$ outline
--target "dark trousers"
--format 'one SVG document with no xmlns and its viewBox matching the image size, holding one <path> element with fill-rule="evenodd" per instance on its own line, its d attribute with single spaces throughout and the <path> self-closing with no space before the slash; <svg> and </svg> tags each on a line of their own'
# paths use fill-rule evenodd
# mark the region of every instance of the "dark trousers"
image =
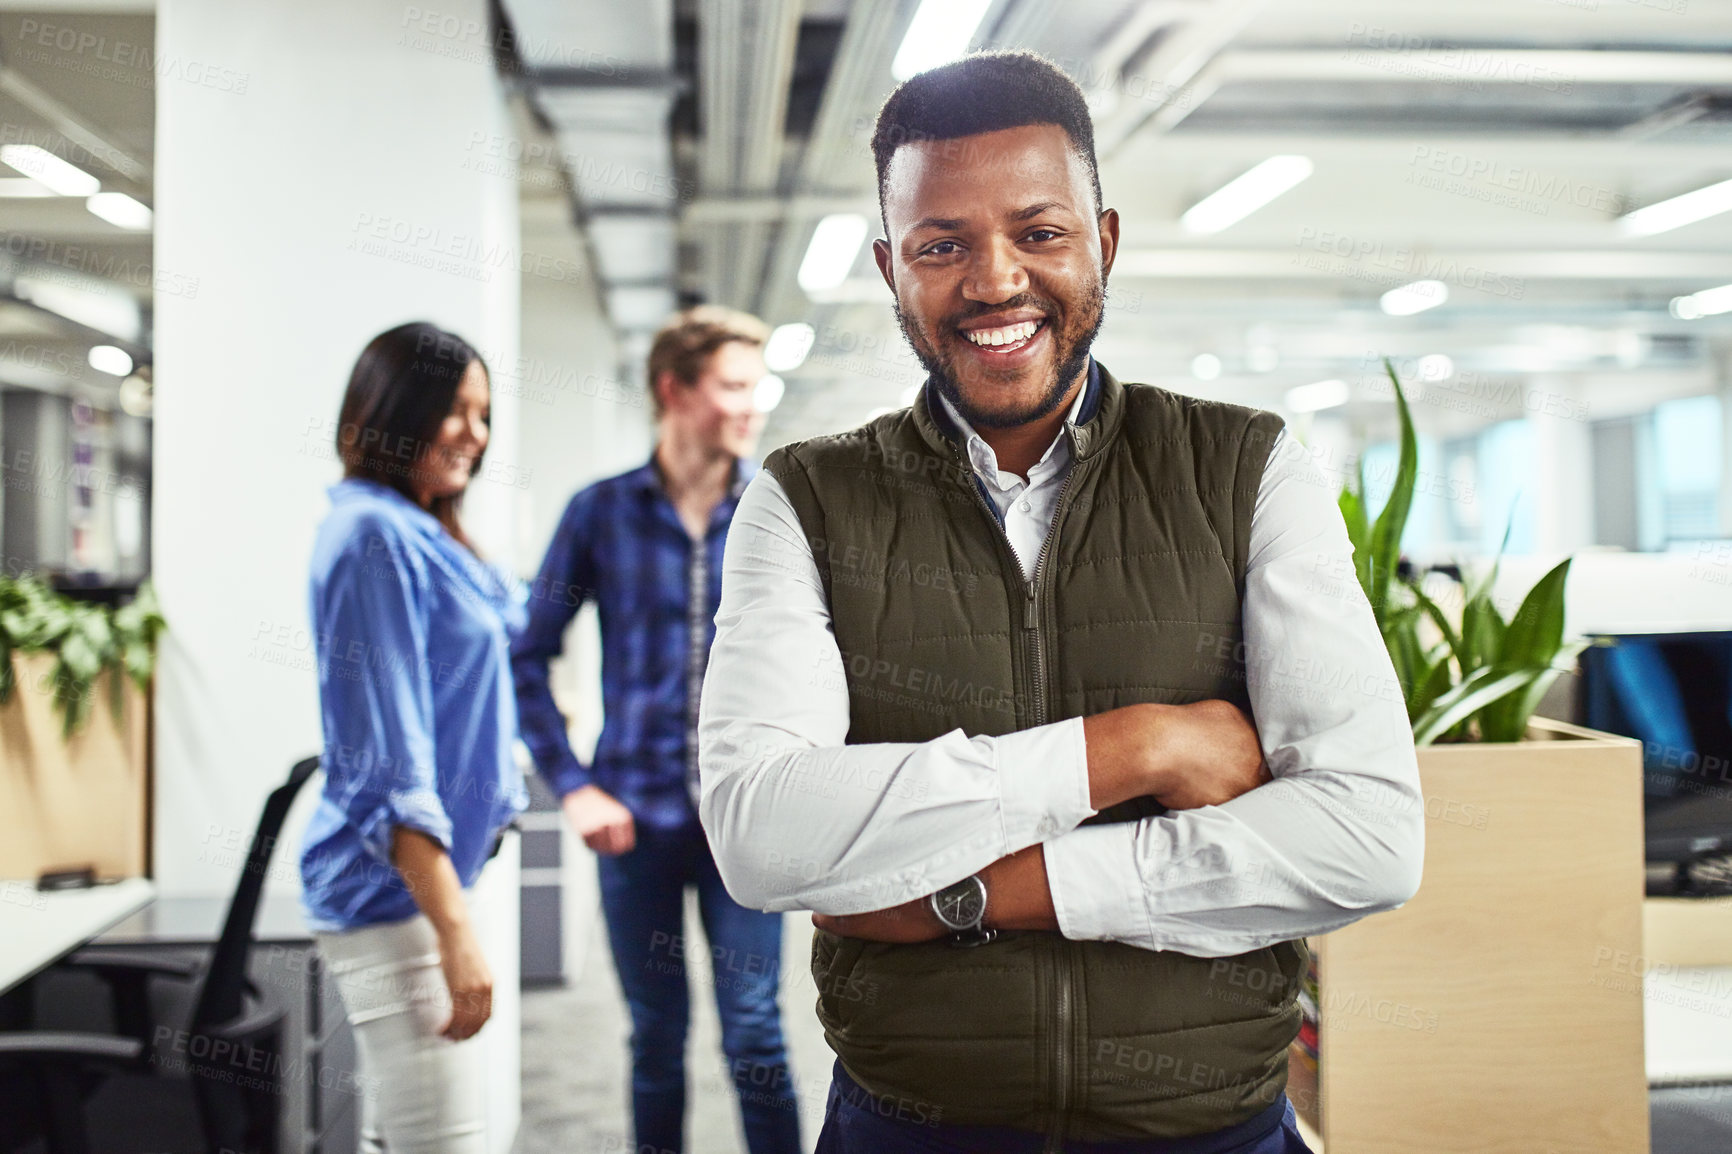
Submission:
<svg viewBox="0 0 1732 1154">
<path fill-rule="evenodd" d="M 600 887 L 612 954 L 632 1018 L 632 1104 L 636 1149 L 677 1154 L 683 1149 L 686 1094 L 685 1049 L 689 1017 L 687 959 L 705 984 L 713 971 L 724 1053 L 739 1099 L 750 1154 L 799 1154 L 798 1117 L 777 1004 L 782 917 L 741 907 L 726 894 L 702 830 L 660 832 L 639 826 L 636 847 L 626 855 L 599 858 Z M 683 896 L 686 886 L 696 886 L 706 946 L 683 932 Z"/>
<path fill-rule="evenodd" d="M 1046 1137 L 1030 1131 L 994 1126 L 959 1126 L 931 1122 L 922 1104 L 875 1099 L 855 1083 L 838 1062 L 834 1067 L 824 1123 L 814 1154 L 1042 1154 Z M 1297 1131 L 1294 1109 L 1284 1096 L 1258 1116 L 1224 1131 L 1189 1138 L 1119 1142 L 1065 1142 L 1065 1154 L 1312 1154 Z"/>
</svg>

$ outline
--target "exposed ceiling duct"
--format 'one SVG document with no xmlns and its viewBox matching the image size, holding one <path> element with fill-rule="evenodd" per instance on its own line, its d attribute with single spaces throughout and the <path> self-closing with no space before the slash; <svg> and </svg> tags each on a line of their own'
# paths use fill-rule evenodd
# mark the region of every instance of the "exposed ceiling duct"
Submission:
<svg viewBox="0 0 1732 1154">
<path fill-rule="evenodd" d="M 682 195 L 670 143 L 667 119 L 681 88 L 673 68 L 672 0 L 504 0 L 532 100 L 553 131 L 596 266 L 595 275 L 611 321 L 620 334 L 626 379 L 634 379 L 654 331 L 676 307 L 676 223 Z"/>
</svg>

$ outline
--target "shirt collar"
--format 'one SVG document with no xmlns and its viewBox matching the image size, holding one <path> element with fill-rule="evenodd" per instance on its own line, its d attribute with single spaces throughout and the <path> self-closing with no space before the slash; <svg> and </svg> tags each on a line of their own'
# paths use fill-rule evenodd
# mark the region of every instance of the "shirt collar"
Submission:
<svg viewBox="0 0 1732 1154">
<path fill-rule="evenodd" d="M 653 454 L 643 465 L 627 474 L 628 483 L 639 491 L 658 494 L 664 492 Z M 728 495 L 737 500 L 744 492 L 746 486 L 759 470 L 759 464 L 748 458 L 736 458 Z"/>
<path fill-rule="evenodd" d="M 434 516 L 426 509 L 392 486 L 370 478 L 360 477 L 346 477 L 327 488 L 327 496 L 335 506 L 358 500 L 381 500 L 394 505 L 411 515 L 415 514 L 443 530 Z"/>
<path fill-rule="evenodd" d="M 1062 426 L 1031 471 L 1045 466 L 1061 442 L 1065 440 L 1067 429 L 1092 418 L 1099 405 L 1100 382 L 1098 365 L 1091 355 L 1085 386 L 1071 404 Z M 933 389 L 946 415 L 961 435 L 971 460 L 977 469 L 997 471 L 997 455 L 985 442 L 942 392 Z"/>
</svg>

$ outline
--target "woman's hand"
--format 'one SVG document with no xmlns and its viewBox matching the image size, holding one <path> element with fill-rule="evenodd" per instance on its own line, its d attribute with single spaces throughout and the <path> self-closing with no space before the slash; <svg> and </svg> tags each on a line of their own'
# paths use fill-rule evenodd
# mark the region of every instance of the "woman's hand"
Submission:
<svg viewBox="0 0 1732 1154">
<path fill-rule="evenodd" d="M 562 808 L 574 831 L 594 853 L 613 856 L 628 852 L 635 847 L 635 822 L 629 809 L 598 786 L 591 784 L 572 791 L 562 798 Z"/>
<path fill-rule="evenodd" d="M 452 1016 L 439 1033 L 453 1041 L 463 1041 L 476 1034 L 491 1016 L 493 981 L 490 969 L 472 929 L 466 922 L 440 934 L 439 943 L 441 969 L 452 1000 Z"/>
<path fill-rule="evenodd" d="M 392 830 L 392 860 L 417 905 L 428 918 L 437 936 L 442 973 L 452 1000 L 452 1016 L 439 1033 L 456 1042 L 472 1037 L 491 1017 L 493 978 L 475 934 L 457 874 L 442 844 L 424 832 L 402 825 Z"/>
</svg>

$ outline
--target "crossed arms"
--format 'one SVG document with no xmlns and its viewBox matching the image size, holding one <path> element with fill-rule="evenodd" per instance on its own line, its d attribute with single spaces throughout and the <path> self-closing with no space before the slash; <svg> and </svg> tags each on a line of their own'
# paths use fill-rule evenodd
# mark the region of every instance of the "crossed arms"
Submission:
<svg viewBox="0 0 1732 1154">
<path fill-rule="evenodd" d="M 700 812 L 724 881 L 742 904 L 770 910 L 812 909 L 823 925 L 894 937 L 882 919 L 827 923 L 822 920 L 901 909 L 972 873 L 984 871 L 1001 927 L 1056 928 L 1068 937 L 1224 957 L 1333 928 L 1404 902 L 1418 887 L 1424 827 L 1416 764 L 1398 685 L 1369 610 L 1352 577 L 1350 545 L 1336 513 L 1331 486 L 1302 456 L 1276 444 L 1256 505 L 1242 619 L 1254 730 L 1228 705 L 1136 706 L 1001 736 L 967 738 L 960 730 L 923 743 L 845 744 L 849 713 L 841 658 L 814 560 L 797 518 L 775 478 L 761 472 L 748 488 L 733 522 L 700 723 L 703 795 Z M 1172 812 L 1133 823 L 1077 827 L 1104 806 L 1153 794 Z"/>
</svg>

